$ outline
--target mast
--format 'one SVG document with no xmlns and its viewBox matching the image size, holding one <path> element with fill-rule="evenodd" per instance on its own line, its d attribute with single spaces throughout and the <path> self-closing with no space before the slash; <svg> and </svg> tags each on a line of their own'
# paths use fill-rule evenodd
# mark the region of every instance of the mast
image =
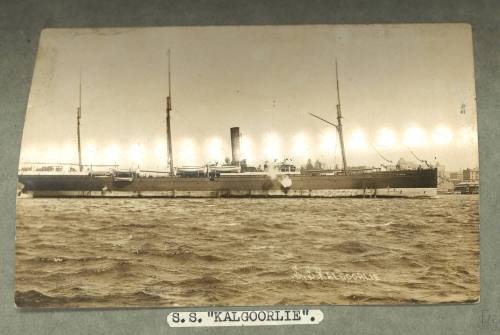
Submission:
<svg viewBox="0 0 500 335">
<path fill-rule="evenodd" d="M 82 165 L 81 144 L 80 127 L 81 113 L 81 109 L 82 81 L 82 76 L 81 69 L 80 67 L 80 71 L 79 92 L 79 104 L 77 110 L 77 133 L 78 153 L 78 159 L 79 171 L 81 172 L 83 167 Z"/>
<path fill-rule="evenodd" d="M 338 74 L 337 60 L 335 60 L 336 83 L 337 97 L 337 103 L 336 107 L 337 111 L 337 125 L 331 122 L 312 113 L 308 113 L 312 116 L 326 123 L 335 127 L 338 133 L 339 138 L 341 147 L 342 161 L 342 166 L 344 173 L 347 169 L 347 164 L 344 143 L 342 127 L 342 123 L 341 119 L 342 119 L 340 99 L 340 94 Z"/>
<path fill-rule="evenodd" d="M 337 60 L 335 60 L 336 81 L 337 97 L 338 102 L 336 106 L 337 112 L 337 129 L 340 142 L 341 150 L 342 157 L 343 169 L 345 172 L 347 170 L 347 166 L 345 150 L 344 145 L 343 132 L 342 127 L 342 123 L 341 118 L 342 120 L 341 108 L 340 97 L 339 82 L 338 71 Z"/>
<path fill-rule="evenodd" d="M 166 121 L 167 143 L 168 155 L 167 160 L 168 162 L 170 175 L 173 176 L 174 174 L 173 158 L 172 149 L 171 132 L 170 117 L 170 113 L 172 109 L 171 102 L 171 74 L 170 63 L 171 53 L 169 48 L 168 50 L 168 95 L 166 99 Z"/>
</svg>

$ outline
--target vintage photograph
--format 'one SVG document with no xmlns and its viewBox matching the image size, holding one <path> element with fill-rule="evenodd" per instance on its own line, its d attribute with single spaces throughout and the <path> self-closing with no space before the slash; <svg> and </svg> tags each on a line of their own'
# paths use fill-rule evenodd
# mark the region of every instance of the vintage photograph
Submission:
<svg viewBox="0 0 500 335">
<path fill-rule="evenodd" d="M 472 33 L 469 24 L 401 24 L 397 25 L 327 25 L 44 29 L 40 38 L 24 125 L 18 175 L 16 209 L 16 306 L 30 308 L 56 308 L 229 306 L 475 303 L 479 301 L 479 169 Z"/>
</svg>

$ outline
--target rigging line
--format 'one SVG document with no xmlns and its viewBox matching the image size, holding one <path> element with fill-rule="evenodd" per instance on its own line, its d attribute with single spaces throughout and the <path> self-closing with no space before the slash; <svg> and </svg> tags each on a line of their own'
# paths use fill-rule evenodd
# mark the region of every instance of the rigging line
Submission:
<svg viewBox="0 0 500 335">
<path fill-rule="evenodd" d="M 415 153 L 407 146 L 406 147 L 409 151 L 415 158 L 416 159 L 419 161 L 423 161 L 418 157 L 417 157 Z"/>
<path fill-rule="evenodd" d="M 338 125 L 335 124 L 327 120 L 312 113 L 308 113 L 312 116 L 328 124 L 334 126 L 338 131 Z"/>
<path fill-rule="evenodd" d="M 376 148 L 371 141 L 370 144 L 374 150 L 379 156 L 380 157 L 387 162 L 393 164 L 393 161 L 388 159 L 381 154 Z"/>
<path fill-rule="evenodd" d="M 338 134 L 334 134 L 337 136 L 335 136 L 334 153 L 334 168 L 337 164 L 337 159 L 338 153 L 337 155 L 338 149 L 338 144 L 339 140 L 338 138 Z"/>
<path fill-rule="evenodd" d="M 431 164 L 426 160 L 420 159 L 407 145 L 406 147 L 415 158 L 416 159 L 420 162 L 425 164 L 429 167 L 431 167 Z"/>
</svg>

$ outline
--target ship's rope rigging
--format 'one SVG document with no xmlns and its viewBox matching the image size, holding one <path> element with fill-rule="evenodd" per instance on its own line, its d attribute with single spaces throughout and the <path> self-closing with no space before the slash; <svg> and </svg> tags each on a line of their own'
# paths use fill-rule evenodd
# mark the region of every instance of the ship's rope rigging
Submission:
<svg viewBox="0 0 500 335">
<path fill-rule="evenodd" d="M 375 145 L 371 142 L 370 143 L 371 147 L 372 147 L 379 157 L 381 158 L 388 163 L 393 164 L 393 161 L 389 159 L 384 156 L 376 149 Z"/>
<path fill-rule="evenodd" d="M 408 146 L 407 148 L 409 151 L 415 158 L 418 161 L 425 164 L 427 167 L 432 168 L 432 165 L 426 160 L 420 159 Z"/>
<path fill-rule="evenodd" d="M 336 133 L 334 145 L 334 167 L 337 167 L 338 151 L 337 152 L 338 148 L 338 133 Z"/>
</svg>

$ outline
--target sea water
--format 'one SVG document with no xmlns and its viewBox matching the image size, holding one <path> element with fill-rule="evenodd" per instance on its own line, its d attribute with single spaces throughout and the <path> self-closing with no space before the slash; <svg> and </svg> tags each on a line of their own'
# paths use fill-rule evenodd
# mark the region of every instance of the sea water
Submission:
<svg viewBox="0 0 500 335">
<path fill-rule="evenodd" d="M 376 304 L 473 302 L 479 299 L 479 197 L 475 195 L 444 195 L 434 199 L 130 199 L 18 199 L 16 235 L 16 302 L 18 306 L 43 307 L 201 306 L 218 305 L 233 306 L 254 305 L 337 304 Z"/>
</svg>

